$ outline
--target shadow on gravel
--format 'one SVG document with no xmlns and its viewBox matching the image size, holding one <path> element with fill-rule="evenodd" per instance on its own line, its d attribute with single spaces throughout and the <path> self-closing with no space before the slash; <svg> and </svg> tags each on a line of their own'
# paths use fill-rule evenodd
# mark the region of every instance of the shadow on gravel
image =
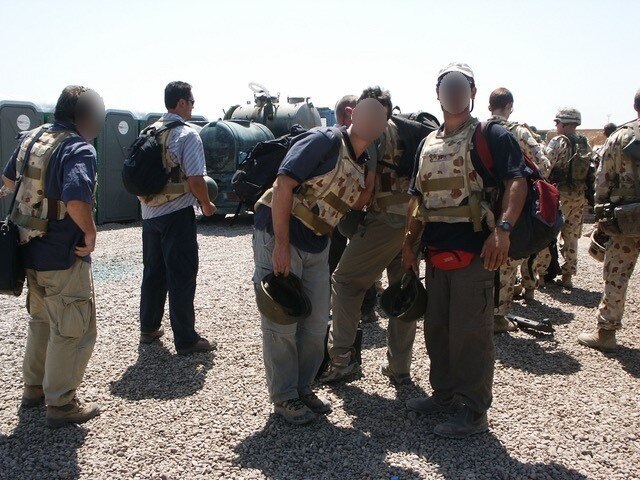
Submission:
<svg viewBox="0 0 640 480">
<path fill-rule="evenodd" d="M 45 411 L 44 407 L 18 410 L 18 424 L 10 435 L 0 435 L 0 478 L 13 479 L 77 479 L 81 475 L 77 457 L 77 451 L 83 444 L 88 431 L 78 426 L 55 429 L 48 428 L 45 423 Z"/>
<path fill-rule="evenodd" d="M 457 441 L 440 438 L 431 433 L 434 426 L 447 417 L 442 416 L 408 419 L 404 406 L 405 399 L 424 394 L 418 387 L 405 388 L 396 400 L 366 393 L 354 386 L 344 385 L 333 390 L 344 402 L 334 408 L 343 408 L 353 419 L 353 428 L 337 427 L 331 423 L 331 416 L 324 418 L 309 426 L 293 427 L 271 414 L 263 430 L 248 437 L 234 448 L 237 455 L 235 463 L 244 468 L 257 469 L 269 479 L 289 479 L 293 478 L 388 479 L 395 475 L 401 480 L 429 478 L 425 473 L 426 466 L 421 469 L 394 465 L 400 461 L 405 464 L 428 464 L 446 479 L 484 479 L 547 478 L 570 480 L 582 480 L 587 478 L 578 472 L 556 463 L 523 463 L 511 457 L 498 438 L 491 433 Z M 401 460 L 394 460 L 395 453 L 407 455 Z"/>
<path fill-rule="evenodd" d="M 544 292 L 556 300 L 564 303 L 568 303 L 575 306 L 581 306 L 589 308 L 594 308 L 598 306 L 603 292 L 587 290 L 575 286 L 569 290 L 556 285 L 551 285 L 545 288 Z"/>
<path fill-rule="evenodd" d="M 604 355 L 619 362 L 624 370 L 631 375 L 637 378 L 640 378 L 640 349 L 634 349 L 623 346 L 619 346 L 617 350 L 613 353 L 605 353 Z"/>
<path fill-rule="evenodd" d="M 207 373 L 213 367 L 214 357 L 211 353 L 201 353 L 188 356 L 173 355 L 166 347 L 158 341 L 148 345 L 140 345 L 138 349 L 138 358 L 135 364 L 129 366 L 120 379 L 111 383 L 110 390 L 113 395 L 130 400 L 154 399 L 167 400 L 188 397 L 202 389 Z"/>
<path fill-rule="evenodd" d="M 528 339 L 509 335 L 501 335 L 495 337 L 496 357 L 504 366 L 520 369 L 538 375 L 571 375 L 581 370 L 580 362 L 565 352 L 556 349 L 558 342 L 549 336 L 532 336 Z"/>
</svg>

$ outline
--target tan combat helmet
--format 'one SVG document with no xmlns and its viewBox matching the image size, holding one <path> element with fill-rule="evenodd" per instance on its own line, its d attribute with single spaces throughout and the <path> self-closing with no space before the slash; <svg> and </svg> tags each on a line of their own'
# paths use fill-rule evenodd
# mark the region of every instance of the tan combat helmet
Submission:
<svg viewBox="0 0 640 480">
<path fill-rule="evenodd" d="M 564 124 L 574 124 L 581 125 L 581 113 L 576 109 L 572 107 L 566 107 L 564 108 L 560 108 L 557 113 L 554 120 L 560 122 Z"/>
</svg>

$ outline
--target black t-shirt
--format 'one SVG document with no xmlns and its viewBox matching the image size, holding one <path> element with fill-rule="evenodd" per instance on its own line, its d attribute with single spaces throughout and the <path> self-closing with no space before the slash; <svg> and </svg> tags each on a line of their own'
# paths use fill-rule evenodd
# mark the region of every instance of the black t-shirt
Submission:
<svg viewBox="0 0 640 480">
<path fill-rule="evenodd" d="M 476 149 L 472 147 L 470 151 L 472 163 L 482 178 L 486 187 L 496 186 L 496 179 L 501 182 L 516 178 L 526 177 L 526 168 L 521 150 L 517 140 L 510 132 L 500 125 L 493 123 L 485 131 L 486 138 L 494 160 L 493 171 L 494 178 L 487 174 Z M 460 250 L 479 254 L 486 239 L 490 233 L 483 221 L 484 230 L 476 233 L 471 222 L 460 223 L 426 222 L 422 238 L 422 245 L 438 249 Z M 423 196 L 415 187 L 421 149 L 417 151 L 409 193 L 418 196 Z"/>
</svg>

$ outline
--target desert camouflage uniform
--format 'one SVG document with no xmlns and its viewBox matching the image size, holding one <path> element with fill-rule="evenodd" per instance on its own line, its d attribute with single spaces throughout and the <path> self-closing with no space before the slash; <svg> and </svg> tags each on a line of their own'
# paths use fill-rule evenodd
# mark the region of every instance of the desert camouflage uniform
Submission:
<svg viewBox="0 0 640 480">
<path fill-rule="evenodd" d="M 585 195 L 586 180 L 569 186 L 565 167 L 573 155 L 573 147 L 568 137 L 560 135 L 553 138 L 549 143 L 546 152 L 552 166 L 551 179 L 558 186 L 560 193 L 561 210 L 563 214 L 565 222 L 560 235 L 562 240 L 560 249 L 564 262 L 561 267 L 563 275 L 573 275 L 577 274 L 578 242 L 582 232 L 583 218 L 583 212 L 587 202 Z M 591 150 L 587 139 L 583 136 L 578 135 L 571 139 Z M 554 174 L 559 171 L 560 181 L 554 180 Z"/>
<path fill-rule="evenodd" d="M 599 328 L 607 330 L 619 330 L 622 326 L 621 322 L 623 315 L 628 284 L 640 253 L 640 237 L 633 237 L 621 235 L 611 235 L 611 239 L 606 245 L 604 265 L 603 269 L 604 287 L 603 297 L 599 306 L 597 318 Z M 602 160 L 596 174 L 596 192 L 595 199 L 597 204 L 601 204 L 611 202 L 640 200 L 640 196 L 636 196 L 634 189 L 640 180 L 636 176 L 640 166 L 636 164 L 636 173 L 633 167 L 634 160 L 621 150 L 634 138 L 634 123 L 638 132 L 638 120 L 637 120 L 621 127 L 609 137 L 603 149 Z M 627 195 L 620 195 L 619 189 L 628 189 Z"/>
<path fill-rule="evenodd" d="M 551 169 L 551 165 L 544 152 L 545 145 L 541 138 L 531 131 L 527 125 L 509 121 L 503 117 L 497 116 L 492 116 L 488 121 L 499 123 L 512 133 L 517 139 L 523 153 L 525 155 L 536 164 L 542 174 L 546 179 Z M 509 313 L 511 303 L 514 296 L 514 287 L 517 275 L 518 267 L 520 267 L 521 274 L 523 281 L 523 287 L 533 290 L 536 286 L 535 273 L 533 278 L 529 272 L 528 263 L 528 259 L 514 260 L 510 258 L 500 267 L 500 285 L 498 306 L 495 311 L 495 315 L 505 315 Z"/>
</svg>

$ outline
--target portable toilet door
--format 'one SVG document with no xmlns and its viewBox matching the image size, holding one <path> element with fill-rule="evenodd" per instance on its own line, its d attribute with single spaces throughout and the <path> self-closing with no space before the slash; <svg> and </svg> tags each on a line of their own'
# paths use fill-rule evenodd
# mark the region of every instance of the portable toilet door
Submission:
<svg viewBox="0 0 640 480">
<path fill-rule="evenodd" d="M 136 221 L 140 218 L 139 211 L 139 203 L 137 197 L 126 191 L 121 178 L 123 163 L 128 153 L 129 148 L 138 137 L 138 120 L 130 111 L 108 110 L 105 116 L 105 121 L 103 129 L 96 140 L 96 147 L 98 155 L 97 224 L 116 222 Z"/>
<path fill-rule="evenodd" d="M 18 144 L 17 136 L 23 132 L 33 129 L 43 124 L 44 118 L 44 114 L 33 103 L 12 101 L 0 101 L 0 173 L 2 173 L 11 156 Z M 11 197 L 6 197 L 0 201 L 0 218 L 4 218 L 8 213 L 8 209 L 10 205 Z"/>
<path fill-rule="evenodd" d="M 163 114 L 161 113 L 150 113 L 138 120 L 139 126 L 139 130 L 140 132 L 145 128 L 158 121 Z"/>
</svg>

